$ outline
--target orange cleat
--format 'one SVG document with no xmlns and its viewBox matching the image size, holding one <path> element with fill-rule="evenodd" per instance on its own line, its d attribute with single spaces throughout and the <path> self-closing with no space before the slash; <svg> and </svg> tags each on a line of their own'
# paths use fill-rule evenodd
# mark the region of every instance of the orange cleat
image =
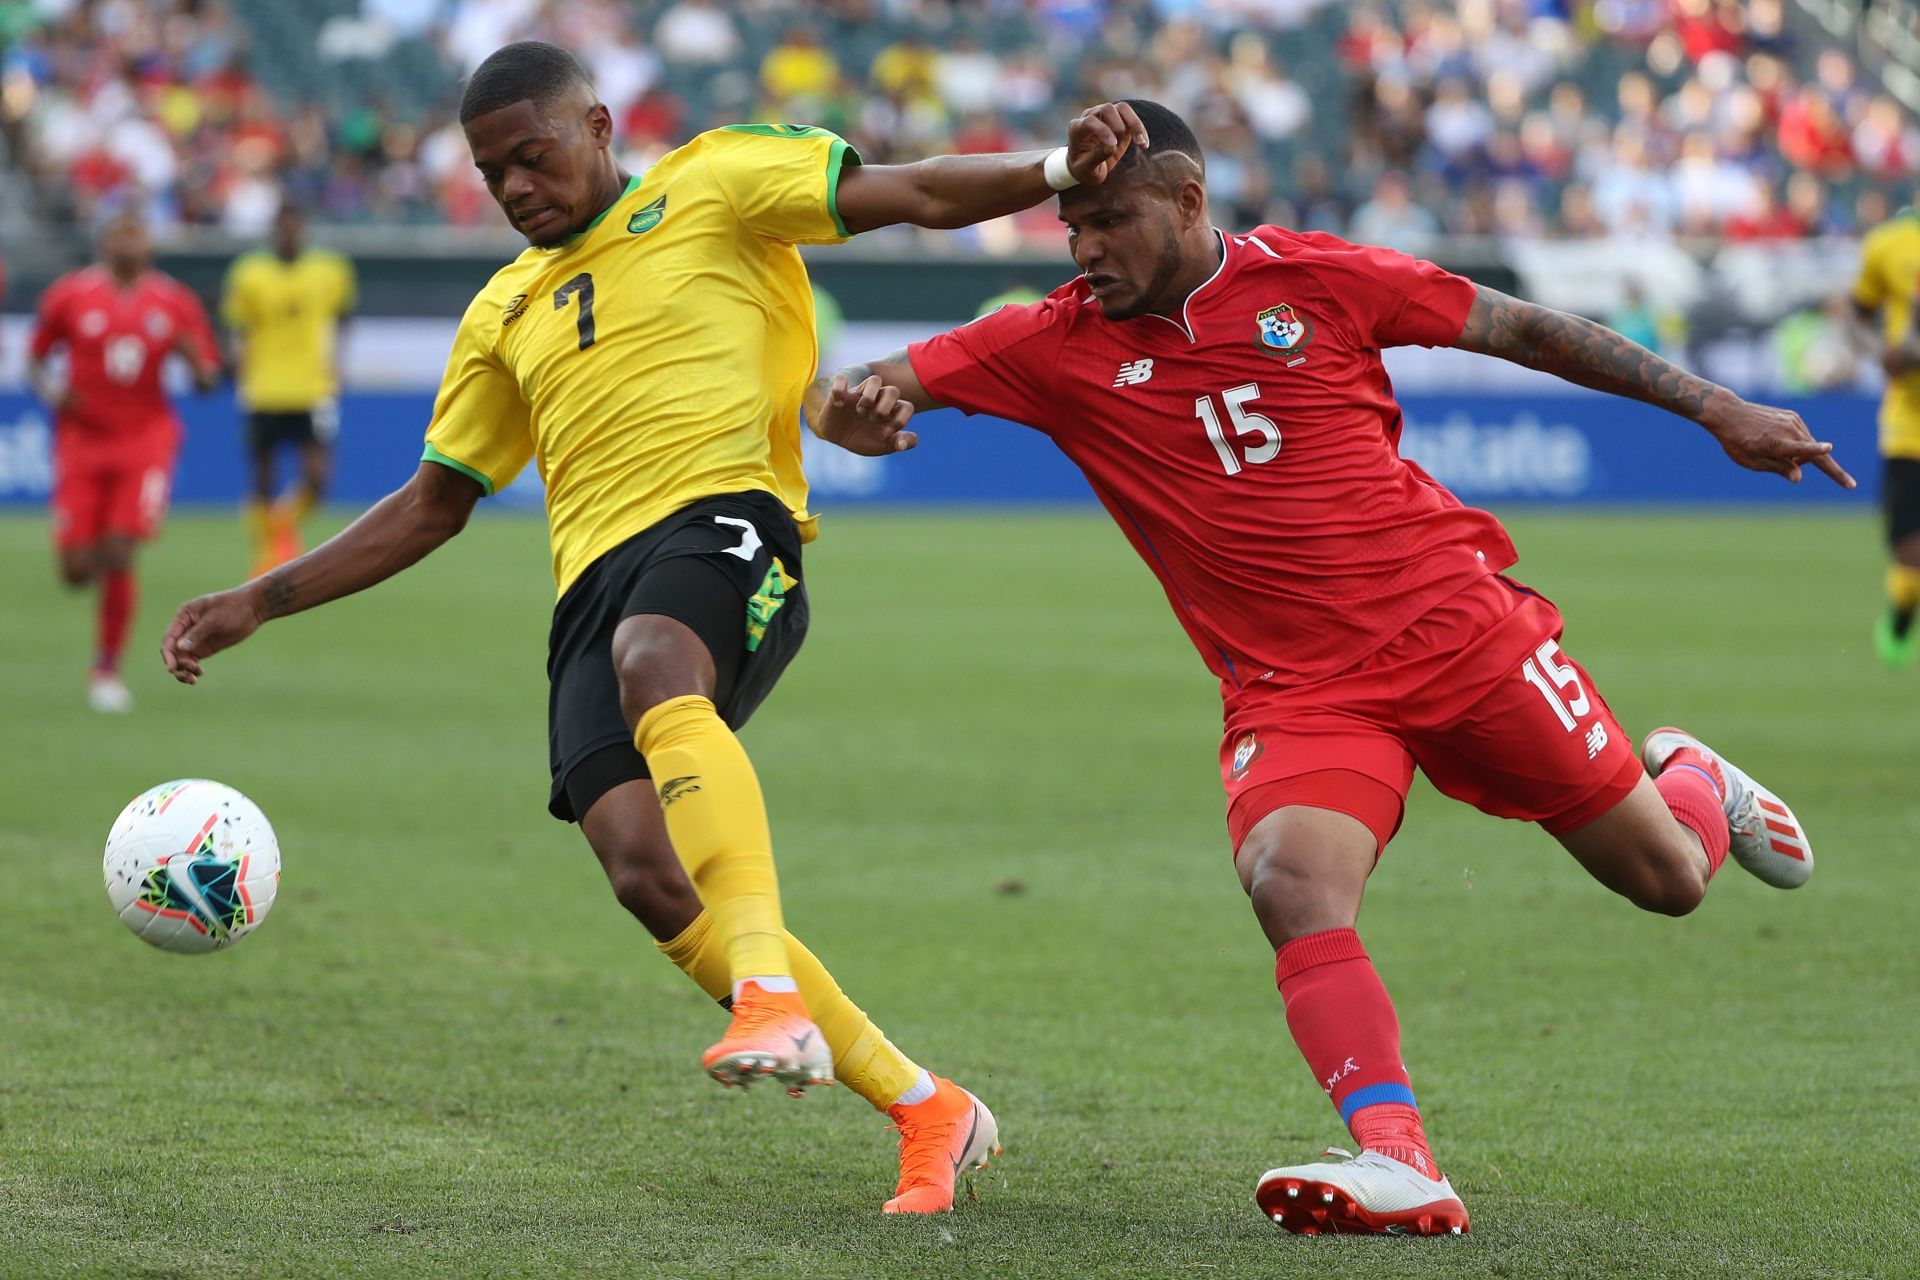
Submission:
<svg viewBox="0 0 1920 1280">
<path fill-rule="evenodd" d="M 276 514 L 271 539 L 271 552 L 275 567 L 299 556 L 303 548 L 301 533 L 297 523 L 285 515 Z"/>
<path fill-rule="evenodd" d="M 894 1197 L 883 1205 L 883 1214 L 924 1214 L 946 1212 L 953 1208 L 956 1177 L 965 1168 L 986 1168 L 990 1157 L 1000 1153 L 997 1124 L 991 1112 L 973 1094 L 945 1079 L 934 1076 L 935 1095 L 919 1103 L 894 1105 L 888 1112 L 900 1134 L 901 1175 Z"/>
<path fill-rule="evenodd" d="M 771 1078 L 785 1085 L 789 1093 L 798 1097 L 808 1086 L 833 1084 L 831 1052 L 797 992 L 768 992 L 751 980 L 742 983 L 740 995 L 732 1002 L 732 1020 L 724 1037 L 704 1053 L 703 1066 L 714 1079 L 729 1087 L 747 1085 Z"/>
</svg>

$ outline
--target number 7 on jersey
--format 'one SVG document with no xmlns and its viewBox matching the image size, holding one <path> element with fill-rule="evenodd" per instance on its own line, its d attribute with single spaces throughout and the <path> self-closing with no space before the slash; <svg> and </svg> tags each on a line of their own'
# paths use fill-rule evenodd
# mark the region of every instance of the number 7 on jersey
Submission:
<svg viewBox="0 0 1920 1280">
<path fill-rule="evenodd" d="M 570 296 L 578 294 L 577 321 L 579 350 L 586 350 L 595 343 L 595 328 L 593 312 L 594 296 L 594 286 L 591 274 L 583 272 L 570 279 L 553 293 L 554 310 L 565 309 Z"/>
</svg>

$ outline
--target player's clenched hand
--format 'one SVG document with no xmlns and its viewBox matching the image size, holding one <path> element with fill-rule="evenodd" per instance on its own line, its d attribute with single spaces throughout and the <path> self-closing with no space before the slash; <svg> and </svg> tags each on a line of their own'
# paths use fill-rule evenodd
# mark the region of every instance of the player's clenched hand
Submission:
<svg viewBox="0 0 1920 1280">
<path fill-rule="evenodd" d="M 882 456 L 911 449 L 918 443 L 917 434 L 903 429 L 914 413 L 914 404 L 900 397 L 898 389 L 884 383 L 877 373 L 851 388 L 844 374 L 836 374 L 829 391 L 817 430 L 823 437 L 858 455 Z"/>
<path fill-rule="evenodd" d="M 193 685 L 202 674 L 201 661 L 244 640 L 256 630 L 264 620 L 253 594 L 246 586 L 189 600 L 178 609 L 162 641 L 161 651 L 166 670 L 182 683 Z"/>
<path fill-rule="evenodd" d="M 1730 407 L 1706 415 L 1702 420 L 1734 462 L 1749 469 L 1780 474 L 1799 484 L 1803 466 L 1810 465 L 1823 472 L 1843 488 L 1853 489 L 1857 482 L 1832 458 L 1832 444 L 1816 440 L 1797 412 L 1736 399 Z"/>
<path fill-rule="evenodd" d="M 1087 109 L 1069 123 L 1067 168 L 1081 184 L 1097 185 L 1105 179 L 1130 146 L 1149 147 L 1149 140 L 1145 128 L 1132 107 L 1123 102 L 1103 104 Z"/>
</svg>

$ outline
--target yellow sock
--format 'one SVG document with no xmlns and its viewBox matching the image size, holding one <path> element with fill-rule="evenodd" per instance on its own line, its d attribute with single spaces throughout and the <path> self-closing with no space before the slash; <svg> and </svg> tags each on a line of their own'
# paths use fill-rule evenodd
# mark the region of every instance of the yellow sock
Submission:
<svg viewBox="0 0 1920 1280">
<path fill-rule="evenodd" d="M 250 542 L 257 558 L 269 549 L 274 519 L 272 506 L 264 500 L 254 499 L 247 504 L 246 521 Z"/>
<path fill-rule="evenodd" d="M 1886 569 L 1885 590 L 1892 609 L 1898 614 L 1910 614 L 1920 607 L 1920 570 L 1900 564 L 1892 564 Z"/>
<path fill-rule="evenodd" d="M 310 512 L 315 504 L 314 493 L 303 483 L 298 483 L 276 504 L 275 517 L 287 526 L 297 526 Z"/>
<path fill-rule="evenodd" d="M 649 766 L 671 842 L 709 914 L 725 950 L 733 981 L 757 976 L 792 977 L 782 922 L 770 833 L 759 783 L 744 749 L 707 697 L 689 696 L 663 701 L 641 718 L 634 740 Z"/>
<path fill-rule="evenodd" d="M 917 1082 L 921 1068 L 901 1053 L 844 993 L 818 959 L 791 934 L 783 936 L 795 981 L 812 1017 L 832 1049 L 836 1080 L 880 1110 L 886 1109 Z M 731 970 L 708 913 L 704 911 L 680 936 L 656 946 L 715 1000 L 726 998 L 731 992 Z"/>
</svg>

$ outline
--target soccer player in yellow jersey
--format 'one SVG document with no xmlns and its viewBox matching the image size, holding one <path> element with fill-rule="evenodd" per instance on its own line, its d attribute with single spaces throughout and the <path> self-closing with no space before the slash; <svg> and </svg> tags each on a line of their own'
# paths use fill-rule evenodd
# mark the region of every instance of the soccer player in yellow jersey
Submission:
<svg viewBox="0 0 1920 1280">
<path fill-rule="evenodd" d="M 1073 182 L 1098 183 L 1145 134 L 1131 108 L 1103 104 L 1071 122 L 1068 145 L 1047 153 L 942 157 L 910 165 L 865 167 L 847 143 L 823 130 L 790 125 L 744 125 L 703 133 L 638 176 L 622 172 L 613 154 L 611 119 L 575 58 L 551 45 L 524 41 L 495 52 L 472 73 L 460 112 L 474 159 L 492 194 L 531 247 L 480 291 L 460 324 L 415 477 L 323 546 L 249 583 L 181 605 L 162 644 L 168 670 L 191 685 L 206 659 L 274 619 L 365 588 L 410 566 L 459 531 L 478 499 L 506 485 L 533 459 L 545 481 L 557 591 L 549 657 L 551 813 L 580 824 L 618 896 L 678 966 L 732 1011 L 731 1025 L 703 1062 L 723 1084 L 772 1077 L 792 1090 L 836 1078 L 891 1115 L 900 1130 L 901 1178 L 889 1213 L 950 1209 L 956 1172 L 997 1150 L 995 1120 L 970 1092 L 924 1071 L 897 1050 L 783 926 L 766 815 L 756 774 L 733 732 L 762 700 L 801 642 L 808 618 L 800 548 L 813 534 L 799 454 L 800 398 L 816 367 L 811 294 L 796 244 L 831 243 L 892 222 L 954 228 L 1031 206 Z"/>
<path fill-rule="evenodd" d="M 235 349 L 239 403 L 246 414 L 253 490 L 248 516 L 256 576 L 300 553 L 299 523 L 324 492 L 338 425 L 337 352 L 341 326 L 354 305 L 356 286 L 351 264 L 339 254 L 305 245 L 301 211 L 291 203 L 283 204 L 274 221 L 272 250 L 259 249 L 239 257 L 229 269 L 221 310 Z M 273 498 L 276 455 L 283 445 L 299 449 L 301 474 L 278 505 Z"/>
<path fill-rule="evenodd" d="M 1884 461 L 1882 499 L 1890 558 L 1886 579 L 1888 608 L 1875 625 L 1875 648 L 1884 664 L 1896 669 L 1912 665 L 1920 639 L 1914 628 L 1915 613 L 1920 610 L 1920 333 L 1916 332 L 1916 292 L 1920 290 L 1920 212 L 1908 207 L 1869 234 L 1863 243 L 1861 269 L 1853 290 L 1853 303 L 1861 320 L 1878 323 L 1883 348 L 1880 359 L 1888 379 L 1879 414 L 1879 442 Z"/>
</svg>

